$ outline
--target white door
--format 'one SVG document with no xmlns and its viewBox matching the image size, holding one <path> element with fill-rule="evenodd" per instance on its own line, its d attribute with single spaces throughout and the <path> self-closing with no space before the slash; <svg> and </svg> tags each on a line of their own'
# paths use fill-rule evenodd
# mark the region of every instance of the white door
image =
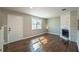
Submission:
<svg viewBox="0 0 79 59">
<path fill-rule="evenodd" d="M 8 28 L 8 43 L 14 42 L 22 39 L 23 37 L 23 17 L 21 16 L 16 15 L 8 14 L 8 24 L 7 22 Z"/>
</svg>

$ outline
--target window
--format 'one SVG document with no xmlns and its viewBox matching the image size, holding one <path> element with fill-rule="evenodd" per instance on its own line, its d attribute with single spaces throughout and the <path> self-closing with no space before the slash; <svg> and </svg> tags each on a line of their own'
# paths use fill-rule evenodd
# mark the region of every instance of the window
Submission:
<svg viewBox="0 0 79 59">
<path fill-rule="evenodd" d="M 32 30 L 38 29 L 42 29 L 42 20 L 38 18 L 32 17 Z"/>
</svg>

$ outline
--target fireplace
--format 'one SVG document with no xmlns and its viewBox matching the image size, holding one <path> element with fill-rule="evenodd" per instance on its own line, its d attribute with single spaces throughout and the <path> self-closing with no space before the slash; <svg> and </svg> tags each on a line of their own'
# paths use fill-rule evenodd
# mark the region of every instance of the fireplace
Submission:
<svg viewBox="0 0 79 59">
<path fill-rule="evenodd" d="M 65 29 L 62 29 L 62 36 L 67 37 L 65 38 L 69 38 L 69 30 Z"/>
</svg>

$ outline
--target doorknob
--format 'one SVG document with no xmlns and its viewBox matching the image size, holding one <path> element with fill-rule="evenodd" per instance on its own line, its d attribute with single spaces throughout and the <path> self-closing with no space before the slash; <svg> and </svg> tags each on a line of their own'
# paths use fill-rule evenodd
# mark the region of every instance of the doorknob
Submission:
<svg viewBox="0 0 79 59">
<path fill-rule="evenodd" d="M 8 31 L 11 31 L 11 28 L 8 28 Z"/>
</svg>

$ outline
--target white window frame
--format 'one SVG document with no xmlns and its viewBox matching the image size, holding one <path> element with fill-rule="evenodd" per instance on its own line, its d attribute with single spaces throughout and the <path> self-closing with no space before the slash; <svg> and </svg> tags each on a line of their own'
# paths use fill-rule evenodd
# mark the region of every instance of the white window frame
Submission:
<svg viewBox="0 0 79 59">
<path fill-rule="evenodd" d="M 32 17 L 32 30 L 42 29 L 42 19 L 40 19 L 42 18 Z"/>
</svg>

